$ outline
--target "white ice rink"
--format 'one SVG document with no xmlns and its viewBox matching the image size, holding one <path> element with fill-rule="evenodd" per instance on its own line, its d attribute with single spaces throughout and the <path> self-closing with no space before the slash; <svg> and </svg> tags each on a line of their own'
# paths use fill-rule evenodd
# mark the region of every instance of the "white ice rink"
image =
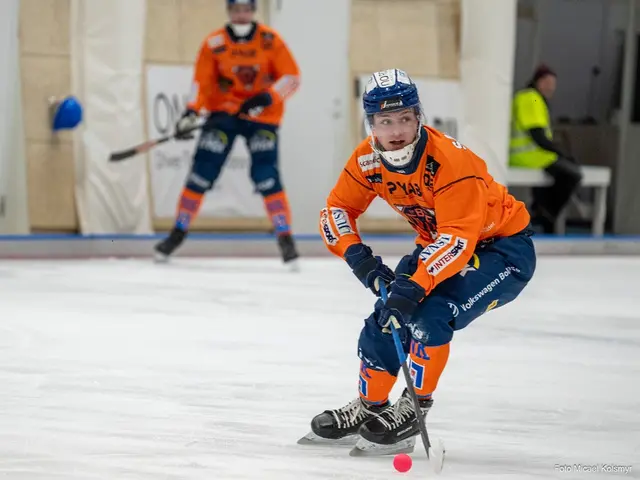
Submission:
<svg viewBox="0 0 640 480">
<path fill-rule="evenodd" d="M 357 339 L 363 321 L 375 302 L 340 260 L 307 259 L 300 274 L 286 273 L 276 260 L 213 260 L 175 259 L 173 264 L 159 266 L 147 261 L 8 261 L 0 263 L 0 478 L 85 480 L 262 479 L 283 480 L 433 478 L 418 442 L 412 471 L 405 475 L 394 472 L 390 458 L 350 458 L 347 449 L 297 446 L 295 442 L 308 431 L 310 418 L 324 409 L 342 406 L 355 397 L 358 377 Z M 515 303 L 487 314 L 454 338 L 450 359 L 428 418 L 431 435 L 443 438 L 448 451 L 442 478 L 461 479 L 600 478 L 640 478 L 640 258 L 567 258 L 541 257 L 535 279 Z M 558 465 L 590 467 L 608 465 L 631 466 L 630 473 L 558 472 Z M 394 399 L 404 385 L 401 377 L 394 391 Z"/>
</svg>

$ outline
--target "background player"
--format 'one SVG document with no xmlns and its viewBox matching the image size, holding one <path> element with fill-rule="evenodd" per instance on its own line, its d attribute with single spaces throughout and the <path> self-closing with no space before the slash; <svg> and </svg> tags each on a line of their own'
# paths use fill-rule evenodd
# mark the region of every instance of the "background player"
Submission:
<svg viewBox="0 0 640 480">
<path fill-rule="evenodd" d="M 184 132 L 198 124 L 198 115 L 203 109 L 209 115 L 197 146 L 191 170 L 179 201 L 176 223 L 169 236 L 155 247 L 159 259 L 166 259 L 183 241 L 201 205 L 205 192 L 212 188 L 231 150 L 235 138 L 239 135 L 245 138 L 251 157 L 250 176 L 256 188 L 263 196 L 265 207 L 274 227 L 282 257 L 285 263 L 294 261 L 298 256 L 291 233 L 291 216 L 287 196 L 283 189 L 278 168 L 278 127 L 284 114 L 284 102 L 298 89 L 300 73 L 296 62 L 285 43 L 274 30 L 255 21 L 255 0 L 226 0 L 230 22 L 209 35 L 202 44 L 195 67 L 194 80 L 194 96 L 176 126 L 177 139 L 192 139 L 192 135 Z"/>
<path fill-rule="evenodd" d="M 422 110 L 416 86 L 403 70 L 388 70 L 373 74 L 362 97 L 369 136 L 356 148 L 335 185 L 320 216 L 320 231 L 329 250 L 345 260 L 361 283 L 379 296 L 380 280 L 391 286 L 387 303 L 378 300 L 374 311 L 366 320 L 359 339 L 358 350 L 361 361 L 358 398 L 344 407 L 319 414 L 311 422 L 312 432 L 300 442 L 335 439 L 357 434 L 361 437 L 354 453 L 394 453 L 413 449 L 418 428 L 413 405 L 405 390 L 394 406 L 388 400 L 400 367 L 389 328 L 391 316 L 397 318 L 404 328 L 400 331 L 406 353 L 410 353 L 410 368 L 424 416 L 432 405 L 432 395 L 447 362 L 453 333 L 465 327 L 480 315 L 515 299 L 532 277 L 535 269 L 535 253 L 528 226 L 531 219 L 523 203 L 516 200 L 488 174 L 485 162 L 456 140 L 422 124 Z M 356 221 L 376 196 L 381 197 L 410 223 L 418 235 L 414 252 L 401 260 L 394 272 L 363 243 L 356 227 Z"/>
</svg>

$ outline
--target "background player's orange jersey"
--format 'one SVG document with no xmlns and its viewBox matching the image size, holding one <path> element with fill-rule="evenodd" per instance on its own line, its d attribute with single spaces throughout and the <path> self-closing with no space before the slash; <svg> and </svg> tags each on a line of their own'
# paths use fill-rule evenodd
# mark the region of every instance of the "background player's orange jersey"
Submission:
<svg viewBox="0 0 640 480">
<path fill-rule="evenodd" d="M 236 114 L 241 104 L 249 98 L 261 92 L 268 91 L 273 99 L 273 104 L 252 119 L 258 122 L 277 125 L 281 122 L 284 111 L 284 100 L 295 92 L 298 86 L 300 72 L 297 64 L 286 44 L 274 30 L 258 22 L 253 33 L 239 41 L 230 28 L 222 28 L 209 35 L 202 44 L 195 67 L 193 96 L 188 107 L 196 111 L 204 109 L 209 112 L 222 111 L 232 114 Z"/>
<path fill-rule="evenodd" d="M 342 257 L 348 247 L 361 241 L 355 221 L 365 211 L 376 196 L 381 197 L 410 223 L 418 235 L 416 242 L 425 247 L 420 256 L 420 265 L 411 279 L 425 288 L 427 294 L 439 283 L 457 273 L 469 262 L 478 241 L 493 237 L 509 236 L 526 228 L 531 219 L 525 205 L 511 196 L 503 185 L 496 183 L 488 171 L 484 161 L 454 139 L 428 127 L 424 128 L 416 149 L 421 156 L 412 172 L 398 173 L 389 170 L 382 165 L 379 156 L 372 150 L 369 137 L 359 145 L 352 155 L 327 200 L 327 207 L 321 211 L 320 230 L 325 242 L 332 253 Z"/>
</svg>

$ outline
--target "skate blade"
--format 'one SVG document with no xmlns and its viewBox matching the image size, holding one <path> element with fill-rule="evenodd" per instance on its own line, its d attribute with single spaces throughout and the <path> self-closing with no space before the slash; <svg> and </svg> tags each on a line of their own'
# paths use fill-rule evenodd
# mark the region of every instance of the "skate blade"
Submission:
<svg viewBox="0 0 640 480">
<path fill-rule="evenodd" d="M 344 446 L 353 447 L 357 442 L 359 438 L 358 435 L 351 435 L 344 437 L 340 439 L 327 439 L 319 436 L 312 432 L 309 432 L 308 434 L 298 440 L 297 444 L 301 445 L 322 446 Z"/>
<path fill-rule="evenodd" d="M 361 438 L 356 445 L 350 452 L 349 455 L 353 457 L 374 456 L 393 455 L 403 453 L 411 453 L 414 451 L 415 443 L 415 437 L 412 437 L 391 445 L 386 445 L 373 443 Z"/>
<path fill-rule="evenodd" d="M 295 273 L 297 273 L 301 271 L 300 264 L 297 258 L 284 264 L 286 269 L 290 272 Z"/>
<path fill-rule="evenodd" d="M 154 263 L 161 264 L 168 263 L 170 258 L 169 256 L 156 251 L 155 253 L 154 251 Z"/>
</svg>

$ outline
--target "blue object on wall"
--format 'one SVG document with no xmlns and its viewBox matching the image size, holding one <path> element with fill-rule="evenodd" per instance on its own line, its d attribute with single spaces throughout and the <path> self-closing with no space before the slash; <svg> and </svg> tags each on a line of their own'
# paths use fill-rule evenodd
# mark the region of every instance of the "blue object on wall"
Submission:
<svg viewBox="0 0 640 480">
<path fill-rule="evenodd" d="M 83 109 L 78 99 L 72 96 L 68 96 L 63 99 L 53 101 L 51 105 L 52 128 L 54 132 L 61 130 L 71 130 L 81 123 L 83 116 Z"/>
</svg>

